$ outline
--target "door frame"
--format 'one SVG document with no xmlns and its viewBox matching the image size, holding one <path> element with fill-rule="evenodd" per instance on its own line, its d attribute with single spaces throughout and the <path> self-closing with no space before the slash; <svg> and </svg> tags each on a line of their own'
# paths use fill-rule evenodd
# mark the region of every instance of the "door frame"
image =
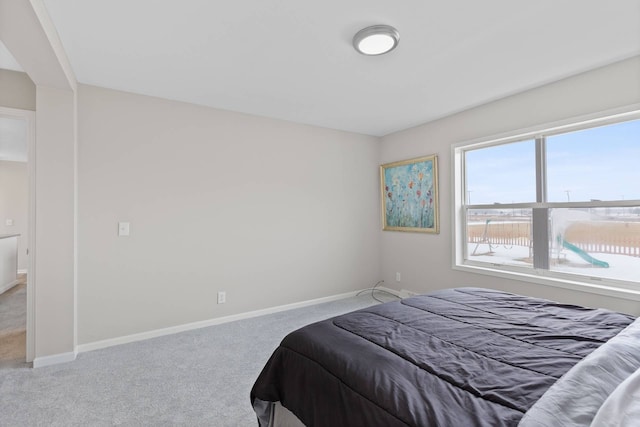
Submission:
<svg viewBox="0 0 640 427">
<path fill-rule="evenodd" d="M 35 226 L 35 187 L 36 180 L 35 155 L 36 151 L 35 130 L 35 125 L 36 115 L 35 111 L 5 107 L 0 106 L 0 117 L 4 117 L 25 120 L 27 124 L 27 152 L 28 196 L 28 222 L 27 226 L 28 240 L 27 244 L 28 256 L 27 273 L 26 300 L 26 363 L 32 363 L 35 356 L 35 303 L 36 291 L 35 268 L 35 237 L 36 233 Z"/>
</svg>

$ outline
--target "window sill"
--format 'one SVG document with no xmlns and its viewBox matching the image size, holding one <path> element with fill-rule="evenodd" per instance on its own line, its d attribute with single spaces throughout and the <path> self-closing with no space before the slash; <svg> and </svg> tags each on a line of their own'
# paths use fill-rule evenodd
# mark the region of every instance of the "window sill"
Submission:
<svg viewBox="0 0 640 427">
<path fill-rule="evenodd" d="M 640 290 L 627 289 L 602 280 L 602 283 L 592 283 L 569 280 L 537 274 L 534 271 L 530 274 L 522 272 L 510 271 L 482 266 L 463 264 L 465 265 L 456 264 L 451 267 L 455 270 L 471 273 L 480 274 L 538 284 L 551 287 L 562 288 L 577 291 L 590 293 L 628 300 L 640 301 Z"/>
</svg>

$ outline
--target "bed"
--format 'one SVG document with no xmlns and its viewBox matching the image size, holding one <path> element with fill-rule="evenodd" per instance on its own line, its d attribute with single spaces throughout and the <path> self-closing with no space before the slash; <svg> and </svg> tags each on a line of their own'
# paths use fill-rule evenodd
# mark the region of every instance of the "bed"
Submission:
<svg viewBox="0 0 640 427">
<path fill-rule="evenodd" d="M 640 324 L 631 316 L 602 309 L 592 309 L 480 288 L 454 288 L 374 306 L 306 326 L 288 335 L 272 355 L 251 390 L 251 402 L 261 427 L 284 425 L 328 426 L 504 426 L 556 426 L 558 405 L 575 405 L 574 411 L 562 409 L 570 417 L 584 418 L 585 407 L 589 407 L 593 419 L 605 399 L 640 366 Z M 586 368 L 600 392 L 599 402 L 580 401 L 575 384 L 584 374 L 579 371 L 567 385 L 563 381 L 590 359 L 589 355 L 601 353 L 596 361 L 617 359 L 605 351 L 613 337 L 622 337 L 627 349 L 622 360 L 604 368 Z M 593 373 L 599 370 L 619 372 L 618 376 L 602 379 Z M 281 419 L 277 411 L 291 414 Z M 610 380 L 610 385 L 600 386 Z"/>
</svg>

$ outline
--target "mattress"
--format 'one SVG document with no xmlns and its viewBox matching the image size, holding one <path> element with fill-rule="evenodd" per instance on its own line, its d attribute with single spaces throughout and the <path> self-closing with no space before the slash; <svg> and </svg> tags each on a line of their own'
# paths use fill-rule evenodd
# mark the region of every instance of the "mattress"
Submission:
<svg viewBox="0 0 640 427">
<path fill-rule="evenodd" d="M 309 325 L 289 334 L 274 352 L 251 389 L 251 401 L 261 426 L 272 425 L 274 402 L 279 402 L 307 426 L 515 426 L 552 385 L 580 361 L 633 322 L 634 317 L 602 309 L 594 309 L 479 288 L 455 288 L 382 304 Z"/>
</svg>

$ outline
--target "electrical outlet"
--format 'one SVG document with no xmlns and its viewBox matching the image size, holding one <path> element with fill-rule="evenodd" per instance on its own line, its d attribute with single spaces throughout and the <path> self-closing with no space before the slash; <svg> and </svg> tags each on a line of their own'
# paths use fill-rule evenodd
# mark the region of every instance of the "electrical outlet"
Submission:
<svg viewBox="0 0 640 427">
<path fill-rule="evenodd" d="M 226 292 L 224 291 L 219 291 L 217 295 L 217 302 L 218 304 L 222 304 L 226 303 Z"/>
<path fill-rule="evenodd" d="M 401 274 L 400 272 L 396 272 L 396 282 L 401 282 Z"/>
<path fill-rule="evenodd" d="M 123 236 L 129 236 L 130 234 L 130 223 L 128 222 L 119 222 L 118 225 L 118 236 L 122 237 Z"/>
</svg>

